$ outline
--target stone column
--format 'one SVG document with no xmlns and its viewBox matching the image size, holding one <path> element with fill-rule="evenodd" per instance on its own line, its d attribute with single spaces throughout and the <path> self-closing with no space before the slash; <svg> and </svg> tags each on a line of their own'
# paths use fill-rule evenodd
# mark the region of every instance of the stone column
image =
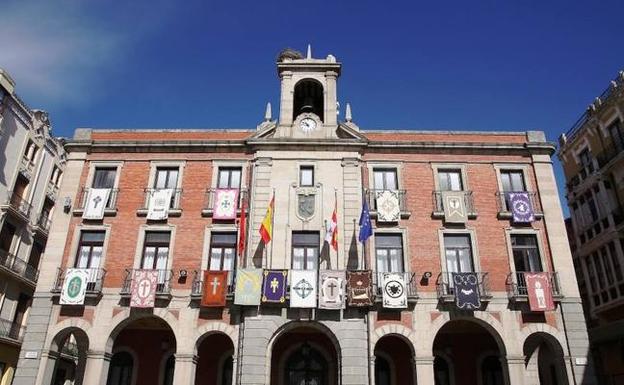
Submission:
<svg viewBox="0 0 624 385">
<path fill-rule="evenodd" d="M 416 357 L 414 360 L 416 368 L 416 372 L 417 382 L 418 385 L 427 384 L 435 384 L 434 367 L 434 357 Z"/>
<path fill-rule="evenodd" d="M 195 381 L 195 375 L 198 357 L 192 353 L 180 353 L 175 355 L 175 367 L 174 374 L 173 385 L 194 385 Z"/>
<path fill-rule="evenodd" d="M 292 71 L 284 71 L 280 73 L 281 79 L 281 90 L 280 107 L 279 126 L 288 126 L 292 124 L 293 120 L 294 96 L 293 79 L 293 75 Z"/>
<path fill-rule="evenodd" d="M 41 363 L 40 372 L 43 368 L 43 373 L 39 377 L 39 382 L 36 382 L 36 384 L 43 385 L 51 385 L 56 367 L 56 362 L 59 357 L 59 353 L 55 352 L 48 352 L 42 354 L 40 365 Z"/>
<path fill-rule="evenodd" d="M 326 71 L 325 76 L 326 79 L 325 100 L 326 101 L 324 115 L 324 125 L 334 127 L 337 123 L 337 101 L 336 86 L 338 74 L 334 71 Z"/>
<path fill-rule="evenodd" d="M 501 364 L 503 368 L 507 367 L 508 378 L 506 383 L 512 385 L 524 385 L 525 371 L 525 364 L 524 357 L 520 356 L 508 356 L 506 357 L 501 357 Z"/>
<path fill-rule="evenodd" d="M 369 384 L 372 385 L 376 385 L 375 380 L 375 364 L 376 356 L 372 355 L 374 356 L 369 357 Z"/>
<path fill-rule="evenodd" d="M 83 384 L 87 385 L 105 385 L 107 380 L 110 363 L 112 356 L 110 353 L 99 351 L 91 351 L 87 353 L 87 358 L 85 367 Z"/>
</svg>

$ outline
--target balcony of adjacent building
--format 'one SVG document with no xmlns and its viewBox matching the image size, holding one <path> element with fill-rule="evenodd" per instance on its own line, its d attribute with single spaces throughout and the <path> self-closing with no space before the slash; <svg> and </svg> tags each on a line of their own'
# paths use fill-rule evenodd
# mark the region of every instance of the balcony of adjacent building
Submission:
<svg viewBox="0 0 624 385">
<path fill-rule="evenodd" d="M 537 274 L 534 272 L 513 272 L 508 275 L 506 282 L 507 289 L 509 298 L 515 302 L 528 302 L 528 287 L 526 277 L 529 274 Z M 562 298 L 559 281 L 559 277 L 557 272 L 540 272 L 540 274 L 546 274 L 549 282 L 552 296 L 552 298 L 556 300 Z"/>
<path fill-rule="evenodd" d="M 182 215 L 181 200 L 183 189 L 179 188 L 172 188 L 168 189 L 160 188 L 144 188 L 144 194 L 145 194 L 143 206 L 138 210 L 137 215 L 142 216 L 146 216 L 148 213 L 150 205 L 150 200 L 157 196 L 156 194 L 160 191 L 165 190 L 171 190 L 170 199 L 170 203 L 168 207 L 168 216 L 176 217 Z"/>
<path fill-rule="evenodd" d="M 205 194 L 204 203 L 202 209 L 202 215 L 208 217 L 212 217 L 217 209 L 216 204 L 231 204 L 229 199 L 225 202 L 218 198 L 219 191 L 230 190 L 238 191 L 236 201 L 236 215 L 237 217 L 241 215 L 241 208 L 244 201 L 248 202 L 248 188 L 234 189 L 207 188 Z"/>
<path fill-rule="evenodd" d="M 24 223 L 30 222 L 30 217 L 32 210 L 32 206 L 23 196 L 23 195 L 16 191 L 8 191 L 7 195 L 8 195 L 4 203 L 0 208 L 1 209 L 9 214 L 16 219 Z"/>
<path fill-rule="evenodd" d="M 108 198 L 105 204 L 104 213 L 103 211 L 104 216 L 112 216 L 116 215 L 117 211 L 117 207 L 120 190 L 117 188 L 111 188 L 108 194 Z M 87 187 L 83 187 L 80 191 L 77 198 L 78 203 L 73 211 L 74 215 L 81 216 L 84 212 L 87 206 L 87 202 L 89 199 L 92 188 Z"/>
<path fill-rule="evenodd" d="M 499 191 L 495 193 L 498 213 L 497 215 L 499 219 L 512 219 L 514 214 L 510 194 L 526 194 L 530 207 L 530 211 L 532 214 L 534 219 L 538 219 L 543 217 L 543 210 L 538 192 L 534 191 Z"/>
<path fill-rule="evenodd" d="M 88 276 L 85 295 L 85 298 L 98 298 L 102 295 L 103 285 L 106 274 L 106 270 L 102 268 L 85 268 L 88 272 Z M 65 280 L 67 269 L 59 268 L 58 267 L 55 281 L 52 288 L 51 292 L 58 296 L 62 291 Z"/>
<path fill-rule="evenodd" d="M 9 275 L 19 280 L 34 289 L 37 282 L 39 272 L 36 266 L 34 266 L 18 257 L 6 251 L 0 249 L 0 270 Z"/>
<path fill-rule="evenodd" d="M 126 269 L 126 275 L 120 293 L 121 297 L 130 298 L 132 294 L 133 283 L 135 275 L 135 271 L 141 270 L 142 271 L 151 271 L 155 272 L 157 276 L 156 281 L 156 287 L 155 296 L 156 300 L 164 301 L 168 301 L 172 298 L 171 293 L 171 284 L 174 274 L 173 270 L 167 269 Z"/>
<path fill-rule="evenodd" d="M 371 218 L 376 218 L 378 222 L 397 222 L 401 219 L 407 219 L 411 216 L 407 203 L 407 190 L 396 190 L 378 189 L 365 189 L 365 196 L 370 212 Z"/>
<path fill-rule="evenodd" d="M 433 191 L 432 196 L 434 210 L 433 208 L 432 218 L 445 218 L 444 194 L 449 194 L 460 195 L 463 200 L 465 211 L 468 219 L 477 219 L 477 214 L 474 203 L 474 197 L 472 191 Z"/>
<path fill-rule="evenodd" d="M 438 276 L 436 282 L 436 288 L 438 300 L 442 303 L 452 303 L 456 301 L 456 285 L 454 282 L 455 272 L 442 271 Z M 472 273 L 476 279 L 473 285 L 477 285 L 479 297 L 481 302 L 488 301 L 492 297 L 489 285 L 489 276 L 487 272 L 464 272 L 467 273 Z"/>
<path fill-rule="evenodd" d="M 0 341 L 6 343 L 17 346 L 21 346 L 25 332 L 25 327 L 21 325 L 21 323 L 0 318 Z"/>
<path fill-rule="evenodd" d="M 19 173 L 24 177 L 29 180 L 32 180 L 32 178 L 35 172 L 35 162 L 31 159 L 25 156 L 23 156 L 20 161 L 19 169 Z"/>
</svg>

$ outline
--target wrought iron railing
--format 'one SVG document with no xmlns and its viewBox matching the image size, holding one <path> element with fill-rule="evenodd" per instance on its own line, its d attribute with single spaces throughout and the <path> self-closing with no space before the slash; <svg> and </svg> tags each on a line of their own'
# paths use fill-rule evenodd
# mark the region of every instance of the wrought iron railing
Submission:
<svg viewBox="0 0 624 385">
<path fill-rule="evenodd" d="M 204 210 L 209 212 L 213 212 L 215 200 L 216 191 L 220 189 L 216 188 L 208 188 L 205 193 Z M 240 211 L 241 207 L 243 201 L 247 199 L 248 192 L 246 188 L 240 188 L 239 191 L 239 195 L 237 204 L 238 206 L 238 211 Z"/>
<path fill-rule="evenodd" d="M 0 318 L 0 338 L 4 338 L 12 340 L 17 342 L 21 342 L 23 338 L 25 330 L 25 327 L 15 322 Z"/>
<path fill-rule="evenodd" d="M 407 204 L 406 190 L 395 190 L 373 189 L 365 189 L 365 196 L 367 200 L 370 211 L 375 212 L 377 211 L 377 193 L 381 193 L 385 191 L 393 191 L 397 193 L 399 202 L 399 208 L 402 213 L 408 211 Z"/>
<path fill-rule="evenodd" d="M 497 201 L 497 205 L 499 214 L 511 214 L 511 206 L 508 194 L 512 192 L 498 191 L 500 192 L 496 192 Z M 534 215 L 539 215 L 543 214 L 542 206 L 537 192 L 529 191 L 518 191 L 515 193 L 524 193 L 528 194 L 529 200 L 531 204 Z"/>
<path fill-rule="evenodd" d="M 196 270 L 194 273 L 194 278 L 193 278 L 191 294 L 194 297 L 198 297 L 202 296 L 203 292 L 204 282 L 204 274 L 205 270 L 200 271 Z M 229 271 L 228 276 L 227 291 L 227 295 L 230 296 L 234 294 L 235 285 L 234 285 L 236 273 L 235 271 Z"/>
<path fill-rule="evenodd" d="M 9 197 L 7 203 L 11 208 L 28 219 L 33 206 L 22 197 L 12 191 L 9 191 L 8 194 Z"/>
<path fill-rule="evenodd" d="M 408 298 L 414 298 L 418 297 L 417 288 L 417 284 L 416 273 L 412 272 L 391 272 L 394 274 L 401 274 L 405 283 L 405 287 Z M 373 291 L 379 299 L 383 294 L 383 272 L 378 272 L 373 274 Z"/>
<path fill-rule="evenodd" d="M 0 267 L 8 270 L 26 279 L 32 283 L 32 284 L 36 284 L 38 277 L 39 272 L 37 268 L 29 264 L 25 261 L 10 253 L 0 250 Z"/>
<path fill-rule="evenodd" d="M 114 210 L 117 206 L 117 201 L 119 193 L 119 188 L 115 188 L 111 189 L 108 200 L 105 208 L 109 210 Z M 86 206 L 88 197 L 89 196 L 89 192 L 91 188 L 83 187 L 80 192 L 79 200 L 80 204 L 79 206 L 80 210 L 84 210 Z"/>
<path fill-rule="evenodd" d="M 156 291 L 156 295 L 166 295 L 170 294 L 171 290 L 171 281 L 173 277 L 173 271 L 168 269 L 154 269 L 152 270 L 158 272 Z M 134 275 L 134 270 L 151 270 L 149 269 L 126 269 L 127 274 L 122 287 L 121 292 L 122 295 L 130 295 L 131 293 L 132 283 Z"/>
<path fill-rule="evenodd" d="M 37 220 L 36 225 L 37 229 L 38 229 L 46 233 L 48 233 L 50 229 L 51 223 L 51 219 L 49 218 L 50 214 L 49 212 L 42 212 Z"/>
<path fill-rule="evenodd" d="M 177 188 L 175 189 L 171 189 L 172 193 L 171 200 L 169 208 L 171 210 L 179 210 L 181 206 L 181 202 L 182 188 Z M 154 192 L 163 189 L 153 188 L 144 188 L 145 196 L 144 207 L 142 208 L 146 211 L 149 206 L 149 201 L 151 197 Z"/>
<path fill-rule="evenodd" d="M 457 191 L 456 193 L 463 194 L 464 202 L 467 214 L 470 215 L 476 215 L 476 211 L 474 205 L 473 191 Z M 444 214 L 444 205 L 442 196 L 444 191 L 433 191 L 432 198 L 433 196 L 434 214 Z"/>
<path fill-rule="evenodd" d="M 525 276 L 528 274 L 535 274 L 530 272 L 517 272 L 515 273 L 510 273 L 507 279 L 507 284 L 508 292 L 511 297 L 523 297 L 528 296 L 528 289 Z M 557 272 L 546 272 L 542 274 L 547 274 L 551 285 L 552 295 L 556 297 L 561 295 L 558 275 Z"/>
<path fill-rule="evenodd" d="M 453 282 L 453 272 L 441 272 L 438 277 L 436 283 L 437 293 L 439 298 L 450 297 L 455 296 L 455 285 Z M 479 291 L 479 295 L 482 297 L 490 297 L 489 281 L 487 272 L 474 272 L 477 276 L 478 279 L 477 284 Z"/>
<path fill-rule="evenodd" d="M 106 270 L 102 268 L 88 268 L 89 273 L 89 277 L 87 283 L 86 290 L 88 294 L 98 294 L 102 292 L 103 284 L 106 273 Z M 65 278 L 66 269 L 57 268 L 57 275 L 52 291 L 55 292 L 59 292 L 62 290 Z"/>
</svg>

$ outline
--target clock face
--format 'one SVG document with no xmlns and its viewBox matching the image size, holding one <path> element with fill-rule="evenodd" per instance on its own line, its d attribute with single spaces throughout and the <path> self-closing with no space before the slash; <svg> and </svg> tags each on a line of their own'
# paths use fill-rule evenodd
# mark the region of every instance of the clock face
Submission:
<svg viewBox="0 0 624 385">
<path fill-rule="evenodd" d="M 316 129 L 317 124 L 315 120 L 311 118 L 305 118 L 300 121 L 300 127 L 303 132 L 310 132 Z"/>
</svg>

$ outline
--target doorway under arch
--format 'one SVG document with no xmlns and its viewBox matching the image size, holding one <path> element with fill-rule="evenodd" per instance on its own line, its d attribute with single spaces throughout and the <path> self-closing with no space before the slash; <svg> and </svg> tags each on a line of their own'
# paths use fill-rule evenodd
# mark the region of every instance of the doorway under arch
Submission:
<svg viewBox="0 0 624 385">
<path fill-rule="evenodd" d="M 530 335 L 525 341 L 523 347 L 523 352 L 525 356 L 525 362 L 526 374 L 535 384 L 544 385 L 561 385 L 568 384 L 563 349 L 557 340 L 552 336 L 546 333 L 538 332 Z"/>
<path fill-rule="evenodd" d="M 396 335 L 388 335 L 383 337 L 376 343 L 374 351 L 375 355 L 375 385 L 414 385 L 414 354 L 410 342 Z"/>
<path fill-rule="evenodd" d="M 195 385 L 230 385 L 234 383 L 233 378 L 233 360 L 234 346 L 232 341 L 229 336 L 221 333 L 214 333 L 206 336 L 198 341 L 197 350 L 198 360 L 195 377 Z"/>
<path fill-rule="evenodd" d="M 76 385 L 83 385 L 87 354 L 89 346 L 89 342 L 87 334 L 81 329 L 77 328 L 69 328 L 63 330 L 56 335 L 53 340 L 49 356 L 52 361 L 47 364 L 54 365 L 52 376 L 49 383 L 52 385 L 62 385 L 69 383 Z"/>
</svg>

